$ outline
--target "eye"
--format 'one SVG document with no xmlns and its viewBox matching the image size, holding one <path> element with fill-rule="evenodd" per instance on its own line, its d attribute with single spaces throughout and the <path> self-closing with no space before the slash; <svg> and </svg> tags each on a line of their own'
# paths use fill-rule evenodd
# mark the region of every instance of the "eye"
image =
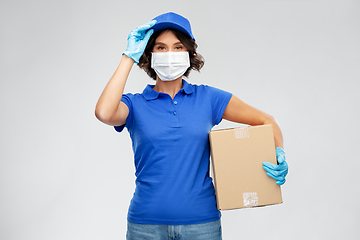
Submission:
<svg viewBox="0 0 360 240">
<path fill-rule="evenodd" d="M 185 46 L 181 43 L 180 42 L 175 44 L 173 49 L 177 51 L 186 51 L 187 50 Z"/>
<path fill-rule="evenodd" d="M 158 46 L 158 48 L 156 49 L 160 50 L 164 50 L 166 48 L 162 46 Z"/>
</svg>

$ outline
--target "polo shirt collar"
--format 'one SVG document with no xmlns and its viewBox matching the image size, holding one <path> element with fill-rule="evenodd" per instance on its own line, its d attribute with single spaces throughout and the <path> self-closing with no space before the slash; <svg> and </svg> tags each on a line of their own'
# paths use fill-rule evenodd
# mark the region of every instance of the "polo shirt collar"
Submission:
<svg viewBox="0 0 360 240">
<path fill-rule="evenodd" d="M 185 94 L 189 95 L 190 94 L 194 91 L 194 86 L 190 84 L 186 81 L 184 79 L 182 80 L 183 82 L 183 88 L 179 91 L 183 90 L 185 93 Z"/>
<path fill-rule="evenodd" d="M 156 91 L 153 89 L 155 85 L 151 85 L 149 83 L 143 91 L 142 94 L 145 98 L 147 100 L 153 100 L 158 98 L 160 93 Z M 182 82 L 183 82 L 183 86 L 180 92 L 183 92 L 188 95 L 192 93 L 194 90 L 194 86 L 193 86 L 183 79 Z"/>
</svg>

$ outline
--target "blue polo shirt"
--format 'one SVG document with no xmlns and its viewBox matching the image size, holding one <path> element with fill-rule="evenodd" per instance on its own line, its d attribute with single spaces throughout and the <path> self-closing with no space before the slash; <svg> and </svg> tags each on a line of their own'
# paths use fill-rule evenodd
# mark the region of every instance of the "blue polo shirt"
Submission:
<svg viewBox="0 0 360 240">
<path fill-rule="evenodd" d="M 170 95 L 153 90 L 154 85 L 148 85 L 141 94 L 123 94 L 122 101 L 129 107 L 129 114 L 124 125 L 115 127 L 116 131 L 121 132 L 125 126 L 130 134 L 134 155 L 134 160 L 136 171 L 136 189 L 130 204 L 128 214 L 128 221 L 135 223 L 150 224 L 180 225 L 201 223 L 219 220 L 221 215 L 217 208 L 214 188 L 209 172 L 209 164 L 210 150 L 208 135 L 213 126 L 221 122 L 223 114 L 232 94 L 216 88 L 204 85 L 193 85 L 183 80 L 183 87 L 172 100 Z"/>
</svg>

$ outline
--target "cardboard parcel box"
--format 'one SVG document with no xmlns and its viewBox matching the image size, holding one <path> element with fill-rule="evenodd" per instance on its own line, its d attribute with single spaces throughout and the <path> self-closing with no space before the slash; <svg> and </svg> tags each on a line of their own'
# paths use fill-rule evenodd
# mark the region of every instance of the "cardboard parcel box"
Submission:
<svg viewBox="0 0 360 240">
<path fill-rule="evenodd" d="M 216 192 L 217 206 L 219 210 L 237 209 L 239 208 L 263 206 L 282 203 L 282 199 L 280 186 L 276 184 L 276 181 L 266 175 L 266 171 L 262 167 L 262 162 L 266 161 L 272 163 L 277 164 L 273 130 L 272 125 L 262 125 L 260 126 L 254 126 L 210 131 L 209 136 L 211 148 L 211 153 L 214 175 L 214 180 Z"/>
</svg>

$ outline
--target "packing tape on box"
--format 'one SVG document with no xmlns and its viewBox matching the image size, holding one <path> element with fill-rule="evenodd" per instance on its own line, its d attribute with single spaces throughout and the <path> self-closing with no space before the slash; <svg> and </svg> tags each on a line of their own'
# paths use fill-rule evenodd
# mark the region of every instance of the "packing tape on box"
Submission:
<svg viewBox="0 0 360 240">
<path fill-rule="evenodd" d="M 249 132 L 248 128 L 237 128 L 239 129 L 235 129 L 234 134 L 235 132 L 235 137 L 236 139 L 245 138 L 249 138 Z"/>
<path fill-rule="evenodd" d="M 244 207 L 251 207 L 258 206 L 258 199 L 257 192 L 244 192 L 243 195 L 243 203 Z"/>
</svg>

